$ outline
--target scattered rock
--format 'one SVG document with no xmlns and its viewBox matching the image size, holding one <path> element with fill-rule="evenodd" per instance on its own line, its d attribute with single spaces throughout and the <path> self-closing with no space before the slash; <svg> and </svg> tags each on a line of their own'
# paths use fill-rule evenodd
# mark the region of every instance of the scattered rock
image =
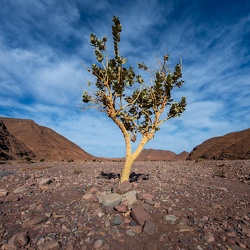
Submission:
<svg viewBox="0 0 250 250">
<path fill-rule="evenodd" d="M 53 182 L 52 181 L 50 178 L 43 178 L 39 183 L 39 187 L 41 191 L 44 191 L 49 190 L 49 184 Z"/>
<path fill-rule="evenodd" d="M 106 207 L 106 206 L 113 207 L 114 207 L 120 204 L 122 200 L 122 196 L 116 193 L 110 193 L 112 194 L 107 194 L 107 195 L 103 197 L 102 205 Z"/>
<path fill-rule="evenodd" d="M 5 249 L 10 250 L 14 250 L 18 249 L 27 245 L 29 241 L 29 238 L 26 233 L 19 233 L 14 235 L 10 238 L 10 239 Z"/>
<path fill-rule="evenodd" d="M 150 234 L 154 234 L 156 231 L 156 225 L 150 220 L 146 220 L 146 221 L 143 228 L 143 232 Z"/>
<path fill-rule="evenodd" d="M 126 234 L 133 237 L 134 235 L 135 237 L 135 233 L 130 229 L 129 228 L 126 232 Z"/>
<path fill-rule="evenodd" d="M 99 239 L 95 241 L 94 245 L 94 249 L 98 249 L 102 247 L 104 243 L 104 241 L 100 239 Z"/>
<path fill-rule="evenodd" d="M 118 186 L 116 192 L 119 194 L 123 194 L 132 190 L 133 186 L 132 185 L 129 181 L 125 181 L 119 185 Z"/>
<path fill-rule="evenodd" d="M 61 249 L 60 244 L 59 242 L 55 240 L 51 240 L 51 241 L 44 242 L 39 245 L 39 250 L 50 250 L 54 249 L 52 250 L 57 250 Z"/>
<path fill-rule="evenodd" d="M 13 202 L 15 202 L 19 200 L 19 197 L 14 193 L 10 193 L 6 196 L 5 201 L 6 203 Z"/>
<path fill-rule="evenodd" d="M 133 225 L 135 226 L 131 226 L 131 228 L 130 228 L 132 232 L 136 233 L 137 234 L 141 233 L 142 231 L 142 227 L 139 225 Z"/>
<path fill-rule="evenodd" d="M 43 178 L 41 181 L 40 179 L 39 186 L 48 185 L 53 181 L 49 178 Z"/>
<path fill-rule="evenodd" d="M 175 215 L 169 214 L 170 215 L 165 215 L 164 218 L 167 222 L 168 221 L 175 223 L 173 222 L 176 222 L 177 218 Z"/>
<path fill-rule="evenodd" d="M 87 193 L 83 195 L 83 199 L 87 201 L 93 201 L 94 199 L 93 195 L 91 194 L 93 193 Z"/>
<path fill-rule="evenodd" d="M 39 216 L 41 217 L 36 217 L 32 219 L 25 221 L 24 220 L 23 227 L 23 228 L 27 228 L 31 226 L 39 224 L 47 220 L 49 218 L 45 216 Z"/>
<path fill-rule="evenodd" d="M 143 199 L 147 201 L 152 201 L 154 197 L 152 194 L 148 193 L 143 193 L 142 196 Z"/>
<path fill-rule="evenodd" d="M 16 194 L 18 193 L 22 193 L 26 191 L 26 187 L 19 187 L 17 188 L 12 192 Z"/>
<path fill-rule="evenodd" d="M 103 208 L 103 212 L 108 215 L 114 214 L 115 212 L 113 208 L 109 206 L 104 206 Z"/>
<path fill-rule="evenodd" d="M 14 235 L 23 233 L 29 240 L 27 244 L 18 248 L 27 249 L 63 249 L 67 250 L 80 249 L 104 249 L 196 249 L 201 250 L 210 249 L 248 249 L 250 242 L 250 231 L 249 194 L 250 186 L 230 179 L 221 179 L 212 176 L 214 162 L 198 162 L 189 162 L 178 163 L 174 162 L 152 162 L 136 163 L 135 172 L 140 173 L 148 173 L 153 182 L 140 180 L 136 190 L 131 190 L 120 195 L 115 192 L 118 181 L 112 182 L 106 179 L 97 178 L 99 172 L 103 168 L 107 174 L 111 167 L 116 172 L 117 162 L 105 164 L 96 162 L 70 163 L 36 163 L 17 166 L 13 165 L 9 167 L 15 174 L 1 178 L 0 203 L 0 250 L 6 250 L 14 245 L 10 240 Z M 104 206 L 103 202 L 109 195 L 119 197 L 116 205 Z M 250 166 L 250 161 L 240 161 L 235 163 L 231 162 L 232 169 L 238 166 Z M 39 184 L 42 179 L 48 179 L 54 181 L 44 185 L 46 192 L 42 192 Z M 11 195 L 15 195 L 15 202 L 4 202 Z M 76 167 L 82 171 L 77 176 L 73 171 Z M 129 201 L 130 197 L 126 194 L 132 194 L 133 204 Z M 139 208 L 145 216 L 135 212 Z M 21 240 L 25 244 L 25 239 Z M 16 194 L 11 190 L 15 190 Z"/>
<path fill-rule="evenodd" d="M 125 204 L 121 204 L 117 206 L 115 206 L 115 210 L 121 213 L 123 213 L 127 212 L 127 206 Z"/>
<path fill-rule="evenodd" d="M 133 207 L 131 212 L 131 216 L 134 220 L 134 221 L 138 223 L 139 225 L 144 226 L 145 221 L 150 219 L 150 215 L 146 212 L 142 206 L 137 206 L 139 207 Z"/>
<path fill-rule="evenodd" d="M 122 224 L 122 219 L 120 215 L 114 215 L 110 221 L 110 223 L 112 226 L 116 226 Z"/>
<path fill-rule="evenodd" d="M 204 240 L 208 243 L 210 243 L 214 241 L 214 236 L 211 232 L 207 231 L 204 233 Z"/>
<path fill-rule="evenodd" d="M 136 195 L 136 191 L 134 190 L 132 191 L 126 192 L 126 193 L 122 195 L 122 201 L 127 201 L 129 206 L 130 206 L 136 203 L 137 201 Z"/>
<path fill-rule="evenodd" d="M 6 196 L 8 193 L 9 192 L 5 189 L 0 189 L 0 197 Z"/>
<path fill-rule="evenodd" d="M 181 232 L 188 232 L 192 231 L 192 227 L 191 229 L 187 224 L 180 223 L 178 224 L 177 225 L 177 229 Z"/>
</svg>

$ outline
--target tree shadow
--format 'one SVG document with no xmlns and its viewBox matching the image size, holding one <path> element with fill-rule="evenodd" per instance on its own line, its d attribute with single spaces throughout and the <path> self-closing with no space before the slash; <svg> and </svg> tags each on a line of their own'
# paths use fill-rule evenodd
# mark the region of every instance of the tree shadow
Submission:
<svg viewBox="0 0 250 250">
<path fill-rule="evenodd" d="M 149 178 L 149 174 L 145 174 L 132 172 L 131 173 L 129 177 L 129 182 L 138 182 L 140 180 L 148 180 Z M 96 177 L 98 178 L 102 178 L 110 180 L 112 179 L 116 179 L 116 178 L 120 179 L 120 174 L 115 173 L 111 172 L 110 173 L 106 173 L 102 171 L 100 175 L 100 176 Z"/>
</svg>

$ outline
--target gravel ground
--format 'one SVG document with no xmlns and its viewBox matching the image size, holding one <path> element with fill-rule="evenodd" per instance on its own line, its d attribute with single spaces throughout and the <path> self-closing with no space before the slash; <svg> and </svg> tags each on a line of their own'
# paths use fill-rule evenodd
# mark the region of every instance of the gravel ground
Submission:
<svg viewBox="0 0 250 250">
<path fill-rule="evenodd" d="M 137 250 L 146 249 L 190 249 L 194 250 L 217 249 L 227 250 L 250 249 L 250 161 L 205 161 L 197 162 L 191 161 L 169 162 L 136 162 L 132 170 L 134 172 L 132 186 L 136 193 L 137 200 L 132 205 L 128 204 L 128 200 L 122 203 L 123 207 L 115 208 L 105 207 L 102 202 L 103 197 L 112 193 L 116 193 L 119 180 L 116 176 L 122 168 L 123 162 L 84 162 L 58 163 L 8 164 L 0 165 L 0 249 L 99 249 L 133 249 Z M 150 218 L 144 225 L 138 225 L 130 214 L 132 209 L 141 206 Z"/>
</svg>

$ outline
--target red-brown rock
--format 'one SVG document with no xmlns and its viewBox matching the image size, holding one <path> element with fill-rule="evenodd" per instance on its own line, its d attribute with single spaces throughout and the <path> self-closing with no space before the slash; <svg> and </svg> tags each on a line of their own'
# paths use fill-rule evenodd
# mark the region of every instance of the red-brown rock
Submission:
<svg viewBox="0 0 250 250">
<path fill-rule="evenodd" d="M 117 188 L 116 192 L 119 194 L 123 194 L 127 192 L 132 190 L 132 184 L 128 181 L 124 181 L 124 182 L 120 184 Z"/>
<path fill-rule="evenodd" d="M 146 212 L 142 206 L 140 206 L 132 208 L 131 215 L 131 216 L 134 220 L 137 223 L 142 226 L 144 225 L 145 221 L 150 219 L 150 215 Z"/>
</svg>

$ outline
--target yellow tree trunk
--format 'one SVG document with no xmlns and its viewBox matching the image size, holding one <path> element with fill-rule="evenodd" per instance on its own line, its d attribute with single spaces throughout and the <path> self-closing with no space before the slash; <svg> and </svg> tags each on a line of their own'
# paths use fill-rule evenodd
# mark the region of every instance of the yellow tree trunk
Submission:
<svg viewBox="0 0 250 250">
<path fill-rule="evenodd" d="M 109 113 L 108 113 L 110 117 L 111 117 L 121 130 L 125 140 L 126 150 L 126 158 L 123 170 L 121 173 L 121 178 L 120 183 L 121 183 L 127 180 L 128 181 L 132 166 L 132 165 L 135 160 L 139 155 L 143 149 L 146 143 L 153 138 L 155 131 L 155 129 L 153 129 L 149 132 L 142 135 L 142 138 L 137 148 L 133 154 L 132 153 L 131 143 L 130 138 L 130 134 L 126 129 L 124 125 L 116 116 L 116 112 L 113 108 L 113 102 L 111 98 L 110 100 L 110 104 L 111 102 Z"/>
<path fill-rule="evenodd" d="M 125 162 L 123 169 L 121 173 L 121 178 L 120 183 L 121 183 L 127 180 L 128 182 L 131 170 L 134 160 L 131 155 L 129 156 L 127 156 Z"/>
<path fill-rule="evenodd" d="M 143 137 L 140 142 L 137 148 L 133 154 L 132 155 L 131 150 L 130 137 L 125 138 L 126 146 L 126 158 L 123 170 L 121 174 L 121 178 L 120 183 L 125 182 L 123 181 L 128 181 L 133 163 L 135 160 L 139 155 L 143 149 L 146 143 L 153 137 L 153 133 L 151 133 L 148 135 Z"/>
</svg>

